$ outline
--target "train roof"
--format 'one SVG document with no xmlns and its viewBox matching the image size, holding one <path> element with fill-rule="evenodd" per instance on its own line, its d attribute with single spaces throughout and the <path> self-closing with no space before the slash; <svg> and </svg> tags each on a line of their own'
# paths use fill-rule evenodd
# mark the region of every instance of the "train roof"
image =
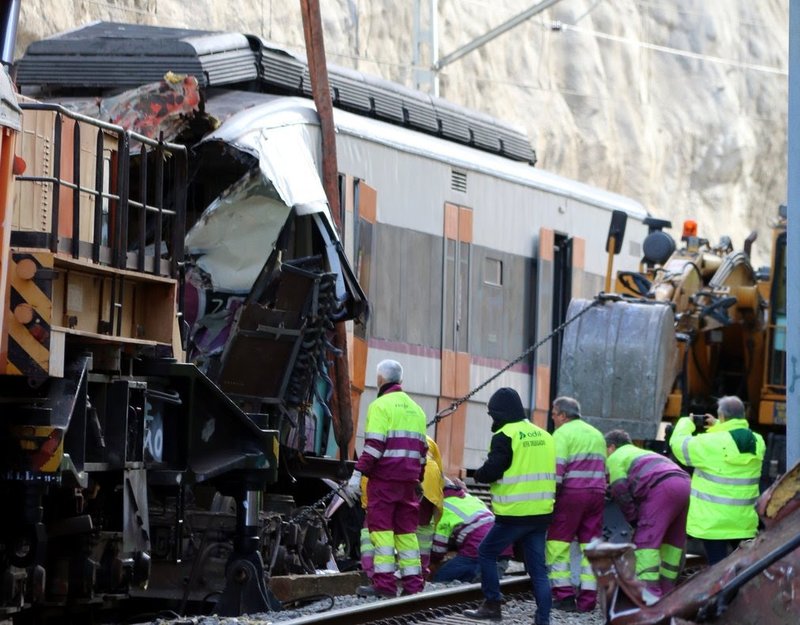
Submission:
<svg viewBox="0 0 800 625">
<path fill-rule="evenodd" d="M 307 97 L 312 97 L 311 82 L 306 60 L 284 48 L 253 35 L 109 22 L 96 22 L 30 44 L 17 64 L 16 77 L 18 85 L 44 88 L 54 96 L 59 91 L 81 91 L 125 89 L 160 80 L 168 72 L 194 75 L 202 88 L 230 86 L 243 90 Z M 535 163 L 536 156 L 525 131 L 510 124 L 419 91 L 350 69 L 328 64 L 332 101 L 336 108 L 379 119 L 523 162 Z"/>
<path fill-rule="evenodd" d="M 633 218 L 643 219 L 649 215 L 643 205 L 636 200 L 509 159 L 384 122 L 335 109 L 334 116 L 337 132 L 405 152 L 448 163 L 455 168 L 482 173 L 610 210 L 622 210 Z M 235 143 L 238 136 L 259 127 L 265 128 L 296 124 L 320 124 L 313 102 L 300 98 L 235 91 L 218 90 L 209 92 L 206 111 L 225 122 L 204 140 L 220 140 Z"/>
</svg>

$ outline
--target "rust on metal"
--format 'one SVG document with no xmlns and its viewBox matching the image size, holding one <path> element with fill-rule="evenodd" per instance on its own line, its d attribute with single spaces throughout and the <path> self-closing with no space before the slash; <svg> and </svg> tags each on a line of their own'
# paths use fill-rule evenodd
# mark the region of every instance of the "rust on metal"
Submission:
<svg viewBox="0 0 800 625">
<path fill-rule="evenodd" d="M 597 575 L 600 597 L 610 625 L 693 625 L 697 623 L 716 623 L 722 625 L 793 625 L 800 622 L 800 577 L 800 494 L 800 463 L 776 481 L 774 485 L 760 497 L 757 507 L 766 528 L 753 539 L 742 543 L 728 558 L 700 572 L 654 603 L 648 602 L 641 583 L 635 579 L 634 546 L 630 544 L 595 543 L 588 548 L 586 553 Z"/>
</svg>

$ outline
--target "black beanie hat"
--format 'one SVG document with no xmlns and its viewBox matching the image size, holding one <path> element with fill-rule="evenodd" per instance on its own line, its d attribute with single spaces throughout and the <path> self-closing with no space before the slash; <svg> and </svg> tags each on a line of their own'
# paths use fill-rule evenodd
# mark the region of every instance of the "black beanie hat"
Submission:
<svg viewBox="0 0 800 625">
<path fill-rule="evenodd" d="M 507 422 L 511 422 L 526 419 L 526 414 L 519 395 L 513 388 L 504 387 L 499 389 L 493 394 L 488 403 L 488 413 L 496 420 Z"/>
</svg>

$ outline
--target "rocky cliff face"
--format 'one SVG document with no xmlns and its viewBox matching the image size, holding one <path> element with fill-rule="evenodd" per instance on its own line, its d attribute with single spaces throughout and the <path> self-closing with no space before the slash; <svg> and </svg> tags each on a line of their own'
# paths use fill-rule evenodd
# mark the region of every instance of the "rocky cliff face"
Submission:
<svg viewBox="0 0 800 625">
<path fill-rule="evenodd" d="M 710 2 L 699 0 L 563 0 L 442 70 L 440 96 L 526 128 L 540 160 L 536 166 L 638 199 L 656 216 L 671 219 L 678 236 L 683 218 L 697 218 L 701 235 L 716 243 L 721 235 L 730 234 L 737 249 L 749 231 L 757 228 L 760 236 L 754 250 L 756 264 L 768 262 L 769 224 L 786 198 L 787 120 L 788 0 L 729 0 Z M 298 0 L 252 0 L 237 3 L 205 0 L 23 0 L 16 56 L 32 41 L 98 19 L 252 33 L 302 52 L 303 34 Z M 414 2 L 386 0 L 323 0 L 322 9 L 329 61 L 412 86 L 412 63 Z M 439 0 L 439 49 L 441 57 L 536 3 L 517 0 Z"/>
</svg>

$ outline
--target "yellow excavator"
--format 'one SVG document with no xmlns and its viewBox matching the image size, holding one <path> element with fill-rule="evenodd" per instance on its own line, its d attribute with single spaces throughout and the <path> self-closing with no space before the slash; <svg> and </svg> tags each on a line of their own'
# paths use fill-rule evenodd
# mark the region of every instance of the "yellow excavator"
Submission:
<svg viewBox="0 0 800 625">
<path fill-rule="evenodd" d="M 732 394 L 740 396 L 749 407 L 751 423 L 768 436 L 769 473 L 773 477 L 785 470 L 786 290 L 786 207 L 781 205 L 774 226 L 770 267 L 755 270 L 749 258 L 755 232 L 746 239 L 742 250 L 735 251 L 729 236 L 713 244 L 698 235 L 696 221 L 685 221 L 680 247 L 664 229 L 672 226 L 668 221 L 648 218 L 649 233 L 643 243 L 643 258 L 638 272 L 618 271 L 612 289 L 609 270 L 605 291 L 593 300 L 576 299 L 571 302 L 565 319 L 581 315 L 566 327 L 562 341 L 559 393 L 579 398 L 586 419 L 604 431 L 621 427 L 640 440 L 663 438 L 665 425 L 683 414 L 713 412 L 717 397 Z M 607 247 L 610 269 L 614 252 L 624 232 L 624 221 L 614 214 Z"/>
</svg>

